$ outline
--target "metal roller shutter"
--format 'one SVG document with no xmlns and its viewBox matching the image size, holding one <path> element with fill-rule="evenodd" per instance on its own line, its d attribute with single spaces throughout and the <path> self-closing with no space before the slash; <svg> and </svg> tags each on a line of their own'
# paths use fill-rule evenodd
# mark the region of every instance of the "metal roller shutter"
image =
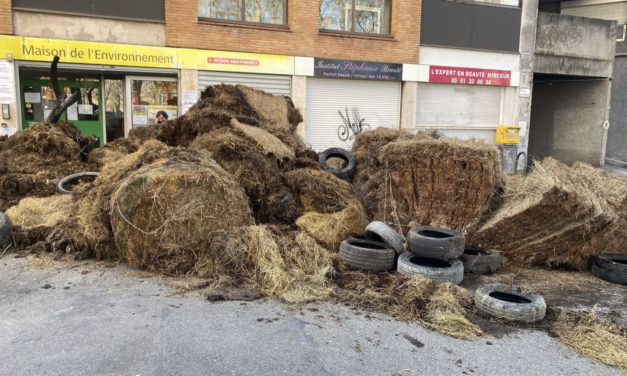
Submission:
<svg viewBox="0 0 627 376">
<path fill-rule="evenodd" d="M 291 95 L 291 76 L 244 73 L 227 72 L 211 71 L 198 71 L 198 78 L 199 90 L 202 91 L 208 86 L 220 85 L 221 83 L 235 85 L 240 84 L 244 85 L 265 91 L 269 93 L 280 95 Z"/>
<path fill-rule="evenodd" d="M 340 147 L 350 149 L 353 140 L 346 142 L 340 140 L 338 136 L 338 127 L 343 123 L 338 111 L 355 108 L 359 110 L 360 115 L 371 128 L 384 127 L 398 129 L 400 122 L 401 94 L 401 82 L 345 80 L 310 78 L 307 80 L 306 119 L 306 141 L 315 151 L 322 151 L 331 147 Z"/>
<path fill-rule="evenodd" d="M 500 121 L 502 97 L 504 91 L 503 87 L 495 86 L 484 86 L 428 83 L 418 83 L 416 107 L 416 126 L 420 128 L 451 128 L 458 129 L 466 127 L 496 127 Z"/>
</svg>

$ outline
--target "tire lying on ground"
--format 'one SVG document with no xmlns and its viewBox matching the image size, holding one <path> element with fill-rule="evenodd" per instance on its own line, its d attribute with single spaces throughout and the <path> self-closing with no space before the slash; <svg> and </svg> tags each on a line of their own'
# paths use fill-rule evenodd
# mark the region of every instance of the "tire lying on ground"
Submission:
<svg viewBox="0 0 627 376">
<path fill-rule="evenodd" d="M 397 254 L 399 255 L 403 253 L 404 245 L 404 238 L 391 228 L 391 227 L 384 223 L 379 221 L 374 221 L 367 225 L 365 230 L 365 234 L 366 238 L 375 241 L 381 242 L 389 246 L 396 251 Z"/>
<path fill-rule="evenodd" d="M 63 194 L 70 194 L 73 192 L 69 189 L 69 185 L 78 181 L 81 179 L 85 179 L 88 178 L 93 180 L 100 174 L 97 172 L 82 172 L 80 173 L 72 174 L 65 177 L 61 179 L 58 183 L 56 187 L 57 192 Z"/>
<path fill-rule="evenodd" d="M 410 252 L 405 252 L 398 258 L 397 267 L 397 271 L 406 276 L 410 276 L 418 274 L 437 282 L 449 282 L 455 284 L 460 284 L 463 279 L 463 264 L 457 259 L 448 261 L 436 259 L 432 259 L 418 256 Z"/>
<path fill-rule="evenodd" d="M 608 281 L 620 284 L 627 285 L 627 254 L 599 254 L 592 259 L 591 272 L 598 277 Z"/>
<path fill-rule="evenodd" d="M 355 159 L 351 153 L 344 149 L 340 148 L 329 148 L 321 153 L 319 157 L 319 161 L 325 171 L 327 171 L 337 176 L 338 178 L 345 179 L 349 178 L 355 171 L 356 167 L 356 163 Z M 336 169 L 329 166 L 327 160 L 331 158 L 339 158 L 345 161 L 346 165 L 340 169 Z"/>
<path fill-rule="evenodd" d="M 464 248 L 464 251 L 460 258 L 464 266 L 464 271 L 468 273 L 479 274 L 486 274 L 493 273 L 501 266 L 502 258 L 500 252 L 493 250 L 484 250 L 472 248 Z"/>
<path fill-rule="evenodd" d="M 392 269 L 396 260 L 396 252 L 383 243 L 358 239 L 350 238 L 341 242 L 339 249 L 339 256 L 346 264 L 353 267 L 371 271 L 384 271 Z"/>
<path fill-rule="evenodd" d="M 475 304 L 480 311 L 491 316 L 511 321 L 530 323 L 542 320 L 546 313 L 546 304 L 543 298 L 539 295 L 532 292 L 518 292 L 513 287 L 502 284 L 487 284 L 476 290 L 474 297 Z"/>
<path fill-rule="evenodd" d="M 0 246 L 4 245 L 6 243 L 11 239 L 12 231 L 10 219 L 2 212 L 0 212 Z"/>
<path fill-rule="evenodd" d="M 463 253 L 465 241 L 464 235 L 452 230 L 442 228 L 425 226 L 412 227 L 407 234 L 407 239 L 410 252 L 423 257 L 444 260 L 450 260 L 458 257 Z"/>
</svg>

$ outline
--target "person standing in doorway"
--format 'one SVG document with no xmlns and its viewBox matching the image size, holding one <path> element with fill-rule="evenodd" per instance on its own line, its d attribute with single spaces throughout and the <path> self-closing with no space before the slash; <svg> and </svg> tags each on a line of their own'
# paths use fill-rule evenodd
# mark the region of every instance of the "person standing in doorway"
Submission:
<svg viewBox="0 0 627 376">
<path fill-rule="evenodd" d="M 156 115 L 156 122 L 157 124 L 161 124 L 168 120 L 168 115 L 165 111 L 161 110 L 162 111 L 158 111 Z"/>
</svg>

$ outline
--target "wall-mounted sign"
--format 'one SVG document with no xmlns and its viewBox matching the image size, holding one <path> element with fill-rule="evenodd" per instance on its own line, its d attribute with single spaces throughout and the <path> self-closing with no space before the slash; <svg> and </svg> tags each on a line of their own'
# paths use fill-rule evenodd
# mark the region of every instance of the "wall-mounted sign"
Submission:
<svg viewBox="0 0 627 376">
<path fill-rule="evenodd" d="M 345 60 L 326 59 L 314 58 L 314 77 L 350 79 L 373 80 L 390 81 L 401 81 L 403 65 L 401 64 L 373 62 Z"/>
<path fill-rule="evenodd" d="M 7 59 L 9 52 L 15 60 L 43 61 L 50 62 L 54 56 L 60 56 L 60 63 L 74 63 L 167 68 L 212 70 L 240 72 L 290 75 L 294 74 L 294 56 L 208 50 L 107 43 L 24 37 L 0 35 L 0 59 Z M 5 77 L 2 73 L 5 69 L 0 66 L 0 77 Z M 0 91 L 4 87 L 0 81 Z"/>
<path fill-rule="evenodd" d="M 444 83 L 479 85 L 502 86 L 509 86 L 511 79 L 511 71 L 487 69 L 457 67 L 435 66 L 431 65 L 429 68 L 429 82 Z"/>
<path fill-rule="evenodd" d="M 530 89 L 528 88 L 519 88 L 519 96 L 525 98 L 530 97 Z"/>
</svg>

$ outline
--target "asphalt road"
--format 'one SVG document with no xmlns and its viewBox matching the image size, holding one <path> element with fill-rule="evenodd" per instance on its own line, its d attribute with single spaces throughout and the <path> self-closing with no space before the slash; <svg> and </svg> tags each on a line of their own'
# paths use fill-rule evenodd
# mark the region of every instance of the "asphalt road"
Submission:
<svg viewBox="0 0 627 376">
<path fill-rule="evenodd" d="M 197 294 L 177 295 L 166 279 L 142 276 L 125 266 L 110 267 L 94 262 L 55 265 L 44 268 L 33 268 L 28 259 L 9 256 L 0 259 L 0 375 L 329 375 L 626 375 L 622 371 L 584 358 L 545 333 L 537 331 L 519 331 L 501 338 L 482 338 L 475 341 L 462 341 L 431 332 L 414 323 L 398 322 L 385 315 L 353 310 L 345 306 L 323 303 L 292 306 L 265 299 L 252 302 L 209 302 Z"/>
</svg>

